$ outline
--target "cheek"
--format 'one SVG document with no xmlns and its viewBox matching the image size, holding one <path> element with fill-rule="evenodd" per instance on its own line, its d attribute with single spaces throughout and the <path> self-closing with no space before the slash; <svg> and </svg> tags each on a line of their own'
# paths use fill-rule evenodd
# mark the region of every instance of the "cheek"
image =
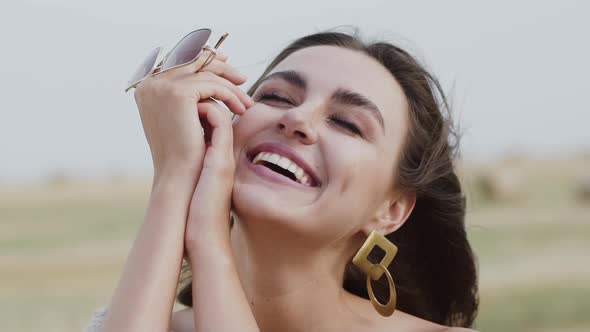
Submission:
<svg viewBox="0 0 590 332">
<path fill-rule="evenodd" d="M 390 161 L 382 156 L 375 150 L 365 147 L 361 149 L 354 151 L 351 146 L 347 153 L 340 149 L 339 157 L 332 156 L 330 165 L 332 165 L 331 173 L 334 177 L 331 184 L 334 186 L 331 190 L 330 201 L 338 210 L 339 217 L 344 218 L 351 218 L 351 222 L 356 222 L 365 220 L 378 205 L 385 191 L 390 185 L 391 175 L 385 170 Z M 334 164 L 332 161 L 338 161 Z"/>
<path fill-rule="evenodd" d="M 332 179 L 332 183 L 335 187 L 334 189 L 336 194 L 342 197 L 351 197 L 351 199 L 358 199 L 363 200 L 367 198 L 367 191 L 375 184 L 377 159 L 375 157 L 375 153 L 365 146 L 357 146 L 353 143 L 347 142 L 347 148 L 343 150 L 342 145 L 334 146 L 330 150 L 335 152 L 326 156 L 327 163 L 330 165 L 328 171 Z"/>
<path fill-rule="evenodd" d="M 236 158 L 237 158 L 245 143 L 247 142 L 264 128 L 272 119 L 269 119 L 269 115 L 259 110 L 258 111 L 255 106 L 251 108 L 244 114 L 240 116 L 236 116 L 233 120 L 233 132 L 234 154 Z"/>
<path fill-rule="evenodd" d="M 377 199 L 375 188 L 377 176 L 375 174 L 374 159 L 363 159 L 367 156 L 360 156 L 357 158 L 335 159 L 331 159 L 331 165 L 329 171 L 331 174 L 331 179 L 322 201 L 317 207 L 318 215 L 323 216 L 322 220 L 318 227 L 324 228 L 333 236 L 337 234 L 341 236 L 356 230 L 369 217 Z M 333 163 L 338 160 L 337 164 Z"/>
<path fill-rule="evenodd" d="M 356 160 L 352 160 L 347 164 L 343 163 L 339 164 L 339 170 L 341 173 L 341 181 L 338 182 L 339 185 L 338 190 L 338 195 L 347 195 L 350 191 L 355 191 L 355 187 L 362 183 L 362 176 L 363 170 L 361 164 Z"/>
</svg>

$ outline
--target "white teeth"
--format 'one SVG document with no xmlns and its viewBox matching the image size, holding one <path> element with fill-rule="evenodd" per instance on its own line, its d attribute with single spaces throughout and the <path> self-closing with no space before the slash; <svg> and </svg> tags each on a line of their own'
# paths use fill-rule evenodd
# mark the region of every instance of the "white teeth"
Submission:
<svg viewBox="0 0 590 332">
<path fill-rule="evenodd" d="M 297 169 L 298 168 L 296 164 L 292 163 L 291 163 L 288 168 L 289 171 L 295 174 L 295 173 Z"/>
<path fill-rule="evenodd" d="M 303 169 L 302 169 L 298 167 L 297 168 L 294 173 L 297 179 L 303 178 L 301 177 L 305 174 L 304 173 Z"/>
<path fill-rule="evenodd" d="M 283 168 L 286 169 L 288 169 L 291 163 L 291 162 L 288 158 L 284 157 L 281 157 L 277 164 Z"/>
<path fill-rule="evenodd" d="M 258 154 L 253 160 L 252 163 L 255 164 L 260 160 L 262 159 L 264 153 L 262 153 Z"/>
<path fill-rule="evenodd" d="M 281 157 L 282 156 L 280 156 L 276 154 L 268 153 L 266 154 L 270 155 L 270 159 L 266 160 L 272 163 L 277 164 Z"/>
<path fill-rule="evenodd" d="M 310 184 L 309 177 L 306 175 L 304 175 L 301 180 L 302 183 L 306 185 L 309 185 Z"/>
<path fill-rule="evenodd" d="M 300 167 L 296 163 L 285 157 L 274 153 L 268 152 L 262 152 L 255 156 L 252 162 L 255 164 L 261 160 L 269 162 L 277 165 L 289 171 L 294 174 L 298 182 L 308 186 L 312 186 L 311 177 Z"/>
</svg>

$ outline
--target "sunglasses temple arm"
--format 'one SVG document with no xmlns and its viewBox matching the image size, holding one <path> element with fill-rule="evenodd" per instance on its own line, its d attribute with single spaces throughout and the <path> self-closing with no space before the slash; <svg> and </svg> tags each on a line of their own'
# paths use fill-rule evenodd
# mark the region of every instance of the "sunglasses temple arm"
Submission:
<svg viewBox="0 0 590 332">
<path fill-rule="evenodd" d="M 212 48 L 209 46 L 206 47 L 210 52 L 206 60 L 199 70 L 203 68 L 212 62 L 215 56 L 216 56 L 217 50 L 223 42 L 229 35 L 228 33 L 224 33 L 220 38 L 214 47 Z"/>
<path fill-rule="evenodd" d="M 213 51 L 212 49 L 207 58 L 203 64 L 200 69 L 204 68 L 205 67 L 211 63 L 215 57 L 216 53 L 214 50 Z"/>
<path fill-rule="evenodd" d="M 224 33 L 220 38 L 214 47 L 217 50 L 223 42 L 229 35 L 229 33 Z"/>
</svg>

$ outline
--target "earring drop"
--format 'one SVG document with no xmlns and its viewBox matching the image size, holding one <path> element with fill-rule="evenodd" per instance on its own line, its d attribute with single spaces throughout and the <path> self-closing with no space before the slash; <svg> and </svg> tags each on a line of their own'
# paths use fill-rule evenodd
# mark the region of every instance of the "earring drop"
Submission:
<svg viewBox="0 0 590 332">
<path fill-rule="evenodd" d="M 395 310 L 396 302 L 396 294 L 395 285 L 392 277 L 387 268 L 392 261 L 398 250 L 396 246 L 384 236 L 373 230 L 354 257 L 352 262 L 367 275 L 366 282 L 370 300 L 376 311 L 385 317 L 391 316 Z M 384 273 L 387 277 L 390 295 L 388 303 L 384 304 L 380 303 L 374 295 L 371 282 L 379 279 Z M 376 245 L 386 253 L 380 263 L 374 264 L 368 260 L 368 256 Z"/>
</svg>

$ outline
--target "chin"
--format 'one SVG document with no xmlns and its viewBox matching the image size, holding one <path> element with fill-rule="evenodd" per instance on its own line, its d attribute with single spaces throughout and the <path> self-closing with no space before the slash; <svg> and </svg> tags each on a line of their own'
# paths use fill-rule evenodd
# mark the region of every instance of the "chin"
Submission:
<svg viewBox="0 0 590 332">
<path fill-rule="evenodd" d="M 236 215 L 242 219 L 256 222 L 273 223 L 283 223 L 292 226 L 303 220 L 309 220 L 306 216 L 318 214 L 313 210 L 322 192 L 314 188 L 305 188 L 299 184 L 295 184 L 285 177 L 279 175 L 279 181 L 274 178 L 258 174 L 254 171 L 246 158 L 240 158 L 236 170 L 232 193 L 232 207 Z"/>
<path fill-rule="evenodd" d="M 266 225 L 280 223 L 293 224 L 295 217 L 292 213 L 294 206 L 289 206 L 289 200 L 283 199 L 278 195 L 270 190 L 266 190 L 255 185 L 247 184 L 234 184 L 232 195 L 232 209 L 239 218 L 245 222 L 252 223 L 263 223 Z"/>
<path fill-rule="evenodd" d="M 235 183 L 232 194 L 232 211 L 242 225 L 250 235 L 260 240 L 269 240 L 277 243 L 290 242 L 294 240 L 297 247 L 305 243 L 305 247 L 319 247 L 334 240 L 335 236 L 341 236 L 342 227 L 347 227 L 342 223 L 343 217 L 331 218 L 322 217 L 317 208 L 314 210 L 313 205 L 297 204 L 292 200 L 295 198 L 286 199 L 269 188 L 260 187 L 259 185 L 250 183 L 245 184 Z"/>
</svg>

